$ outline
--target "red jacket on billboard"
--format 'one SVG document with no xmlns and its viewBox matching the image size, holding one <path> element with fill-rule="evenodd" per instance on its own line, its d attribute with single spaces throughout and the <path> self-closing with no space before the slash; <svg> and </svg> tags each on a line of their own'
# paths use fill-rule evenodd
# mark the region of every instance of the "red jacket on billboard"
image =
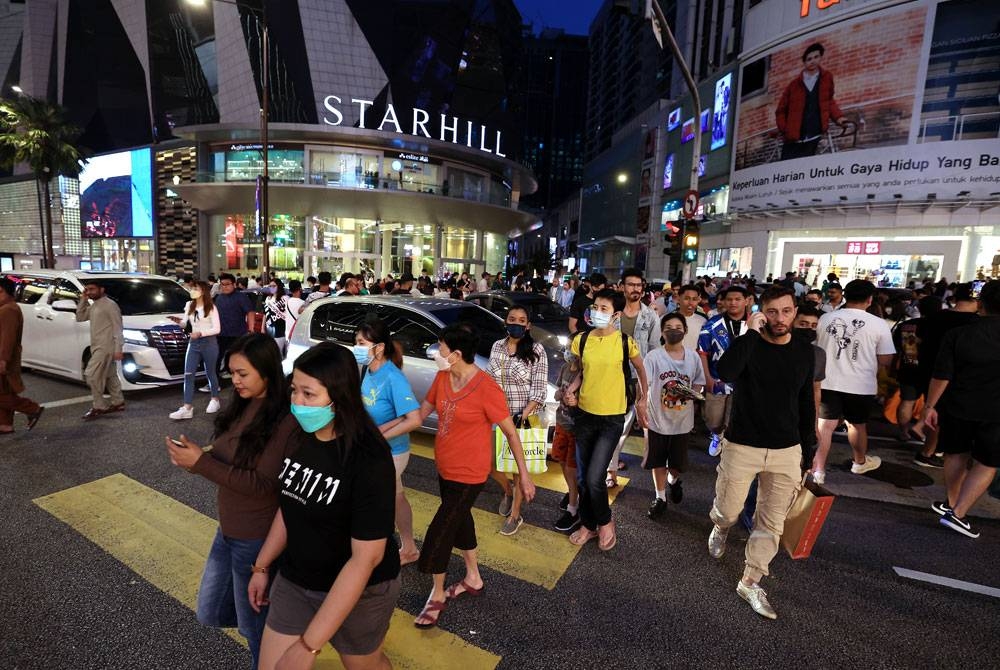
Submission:
<svg viewBox="0 0 1000 670">
<path fill-rule="evenodd" d="M 777 127 L 786 142 L 796 142 L 801 140 L 801 125 L 808 92 L 800 73 L 785 89 L 779 101 L 775 114 Z M 820 112 L 821 132 L 826 133 L 830 119 L 838 119 L 845 116 L 834 99 L 834 84 L 833 75 L 820 67 L 817 82 Z"/>
</svg>

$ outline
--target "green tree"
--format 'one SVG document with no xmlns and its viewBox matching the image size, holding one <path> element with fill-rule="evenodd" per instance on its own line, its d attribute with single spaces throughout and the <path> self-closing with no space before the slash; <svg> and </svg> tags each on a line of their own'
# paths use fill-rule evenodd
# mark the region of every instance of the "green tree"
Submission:
<svg viewBox="0 0 1000 670">
<path fill-rule="evenodd" d="M 85 161 L 82 150 L 75 143 L 81 131 L 67 121 L 64 107 L 25 95 L 20 95 L 12 100 L 0 100 L 0 165 L 9 168 L 22 163 L 29 167 L 42 190 L 44 201 L 43 205 L 45 217 L 42 232 L 44 267 L 55 268 L 55 258 L 53 249 L 51 198 L 50 188 L 52 179 L 59 175 L 77 178 Z"/>
</svg>

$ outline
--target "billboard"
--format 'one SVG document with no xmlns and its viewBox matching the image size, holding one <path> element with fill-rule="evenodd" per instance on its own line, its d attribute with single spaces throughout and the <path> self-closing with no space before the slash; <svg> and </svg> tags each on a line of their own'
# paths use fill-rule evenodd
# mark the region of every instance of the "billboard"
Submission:
<svg viewBox="0 0 1000 670">
<path fill-rule="evenodd" d="M 827 26 L 780 44 L 746 61 L 741 71 L 731 204 L 737 210 L 776 208 L 799 204 L 828 204 L 912 200 L 983 197 L 1000 189 L 1000 147 L 997 142 L 1000 113 L 997 97 L 1000 75 L 995 54 L 1000 46 L 1000 4 L 991 0 L 916 0 Z"/>
<path fill-rule="evenodd" d="M 79 174 L 81 234 L 82 238 L 108 238 L 153 237 L 152 164 L 151 152 L 148 148 L 92 157 Z"/>
<path fill-rule="evenodd" d="M 714 100 L 714 113 L 712 125 L 711 150 L 719 149 L 726 144 L 730 109 L 732 73 L 728 73 L 716 82 Z"/>
</svg>

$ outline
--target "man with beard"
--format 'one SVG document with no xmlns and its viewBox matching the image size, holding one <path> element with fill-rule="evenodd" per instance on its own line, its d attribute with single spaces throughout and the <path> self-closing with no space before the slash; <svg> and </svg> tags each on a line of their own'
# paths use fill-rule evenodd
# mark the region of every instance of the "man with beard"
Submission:
<svg viewBox="0 0 1000 670">
<path fill-rule="evenodd" d="M 777 615 L 759 584 L 760 579 L 769 574 L 768 565 L 777 552 L 787 512 L 801 484 L 801 445 L 814 439 L 816 420 L 813 388 L 815 359 L 812 346 L 804 338 L 792 337 L 792 326 L 796 313 L 794 290 L 773 286 L 762 295 L 762 311 L 750 315 L 745 335 L 734 340 L 718 362 L 718 373 L 734 387 L 731 422 L 724 439 L 716 484 L 716 495 L 710 514 L 714 525 L 708 540 L 709 554 L 717 559 L 724 555 L 727 533 L 741 512 L 752 481 L 761 476 L 752 532 L 746 547 L 746 562 L 743 575 L 735 589 L 760 616 L 776 620 Z"/>
</svg>

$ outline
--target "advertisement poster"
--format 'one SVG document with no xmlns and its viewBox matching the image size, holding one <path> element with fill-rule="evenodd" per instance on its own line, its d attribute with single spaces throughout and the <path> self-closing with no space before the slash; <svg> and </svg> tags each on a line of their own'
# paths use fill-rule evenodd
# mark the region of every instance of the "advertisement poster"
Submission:
<svg viewBox="0 0 1000 670">
<path fill-rule="evenodd" d="M 91 157 L 79 175 L 81 236 L 87 238 L 151 237 L 153 233 L 152 196 L 152 175 L 151 152 L 147 149 L 143 149 Z"/>
<path fill-rule="evenodd" d="M 726 144 L 730 108 L 732 75 L 730 72 L 716 82 L 714 100 L 714 114 L 712 124 L 711 150 L 719 149 Z"/>
<path fill-rule="evenodd" d="M 777 208 L 798 204 L 878 202 L 935 198 L 983 197 L 1000 189 L 1000 145 L 997 141 L 1000 107 L 997 98 L 1000 82 L 996 53 L 1000 45 L 1000 3 L 989 0 L 953 0 L 937 3 L 930 0 L 901 5 L 815 31 L 778 46 L 745 64 L 741 81 L 730 206 L 738 210 Z"/>
</svg>

